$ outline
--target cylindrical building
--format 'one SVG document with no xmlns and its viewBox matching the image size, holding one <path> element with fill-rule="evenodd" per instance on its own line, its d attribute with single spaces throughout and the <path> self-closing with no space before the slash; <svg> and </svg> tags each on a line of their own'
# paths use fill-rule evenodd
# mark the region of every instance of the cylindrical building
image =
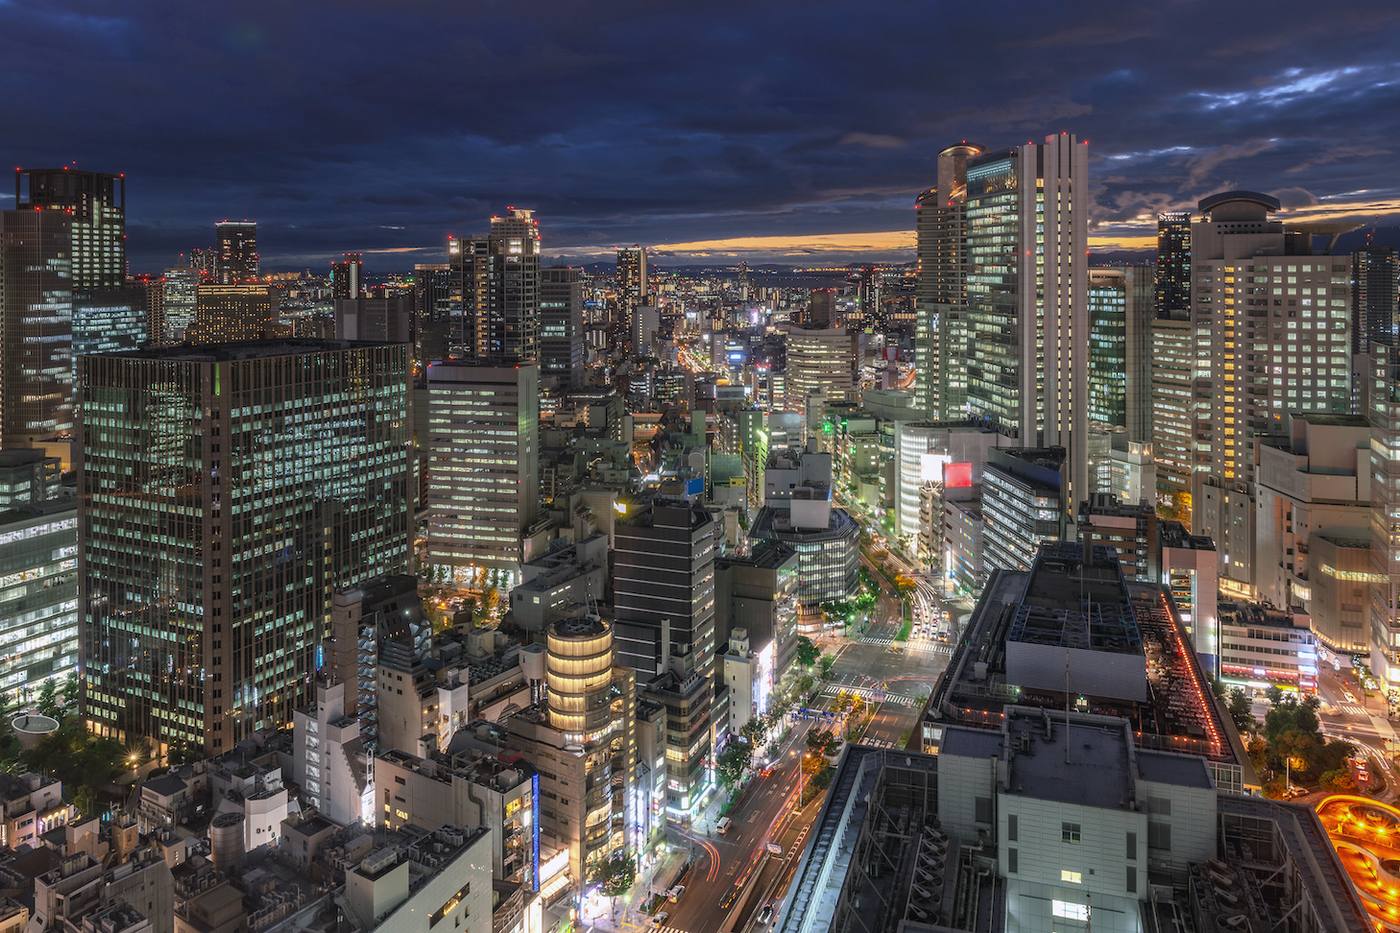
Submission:
<svg viewBox="0 0 1400 933">
<path fill-rule="evenodd" d="M 569 742 L 587 745 L 604 735 L 611 726 L 609 699 L 614 654 L 612 626 L 596 616 L 557 621 L 547 632 L 546 677 L 550 726 L 563 734 Z"/>
</svg>

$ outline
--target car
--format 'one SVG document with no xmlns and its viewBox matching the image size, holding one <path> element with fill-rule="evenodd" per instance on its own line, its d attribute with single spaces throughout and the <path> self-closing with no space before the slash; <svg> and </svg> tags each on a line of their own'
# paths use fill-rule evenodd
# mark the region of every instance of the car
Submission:
<svg viewBox="0 0 1400 933">
<path fill-rule="evenodd" d="M 759 773 L 761 778 L 768 778 L 773 774 L 774 768 L 770 765 L 762 768 Z"/>
<path fill-rule="evenodd" d="M 722 817 L 716 824 L 716 832 L 721 835 L 726 834 L 732 826 L 732 820 L 728 817 Z"/>
<path fill-rule="evenodd" d="M 764 926 L 768 924 L 772 918 L 773 914 L 773 906 L 771 903 L 764 906 L 756 918 L 757 925 Z"/>
<path fill-rule="evenodd" d="M 669 912 L 663 911 L 656 914 L 652 917 L 652 926 L 658 928 L 664 925 L 669 918 Z"/>
<path fill-rule="evenodd" d="M 672 903 L 678 903 L 680 899 L 684 894 L 686 889 L 685 885 L 681 884 L 676 884 L 667 892 L 667 899 Z"/>
</svg>

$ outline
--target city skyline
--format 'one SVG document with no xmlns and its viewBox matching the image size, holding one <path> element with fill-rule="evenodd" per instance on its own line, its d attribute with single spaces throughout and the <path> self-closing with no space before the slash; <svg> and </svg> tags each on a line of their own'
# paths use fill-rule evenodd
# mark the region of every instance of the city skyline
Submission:
<svg viewBox="0 0 1400 933">
<path fill-rule="evenodd" d="M 1153 10 L 1083 4 L 1051 13 L 1019 3 L 987 10 L 862 9 L 858 20 L 844 3 L 814 11 L 786 5 L 704 12 L 617 4 L 596 12 L 555 4 L 464 19 L 446 8 L 250 8 L 236 16 L 168 17 L 153 3 L 111 14 L 77 4 L 0 3 L 4 42 L 20 67 L 10 69 L 12 119 L 32 130 L 11 142 L 14 165 L 125 172 L 132 181 L 128 245 L 133 271 L 159 271 L 191 248 L 212 246 L 213 222 L 226 217 L 256 218 L 268 270 L 317 267 L 348 250 L 364 252 L 370 274 L 442 259 L 448 233 L 471 236 L 479 219 L 509 203 L 535 209 L 550 231 L 543 246 L 550 260 L 596 261 L 622 243 L 645 242 L 672 262 L 906 260 L 913 257 L 912 199 L 933 177 L 937 150 L 962 138 L 996 149 L 1065 129 L 1091 141 L 1091 249 L 1149 249 L 1157 210 L 1188 209 L 1203 195 L 1237 186 L 1273 192 L 1289 216 L 1341 216 L 1391 228 L 1400 222 L 1400 189 L 1391 178 L 1400 74 L 1385 37 L 1400 12 L 1382 3 L 1331 10 L 1289 3 L 1261 23 L 1247 4 L 1176 4 Z M 41 102 L 18 87 L 38 49 L 67 51 L 75 65 L 56 72 Z M 416 52 L 360 66 L 339 53 L 364 34 Z M 529 67 L 529 106 L 500 107 L 518 68 Z M 113 97 L 139 106 L 98 106 L 90 88 L 98 76 Z M 922 36 L 980 35 L 932 49 Z"/>
</svg>

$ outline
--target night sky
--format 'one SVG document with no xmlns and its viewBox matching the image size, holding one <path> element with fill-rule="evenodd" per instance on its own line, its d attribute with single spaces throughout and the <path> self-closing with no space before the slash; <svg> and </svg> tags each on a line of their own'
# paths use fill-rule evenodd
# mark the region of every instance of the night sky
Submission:
<svg viewBox="0 0 1400 933">
<path fill-rule="evenodd" d="M 932 183 L 936 150 L 961 138 L 998 148 L 1066 129 L 1090 140 L 1096 248 L 1143 248 L 1156 210 L 1191 207 L 1204 194 L 1236 186 L 1270 192 L 1298 213 L 1353 216 L 1386 226 L 1400 220 L 1400 2 L 1377 2 L 975 2 L 590 2 L 456 0 L 451 3 L 287 0 L 230 4 L 0 0 L 4 149 L 15 166 L 62 165 L 127 172 L 131 270 L 158 271 L 190 247 L 212 244 L 212 223 L 224 217 L 258 219 L 265 269 L 321 267 L 334 252 L 363 249 L 370 273 L 441 260 L 447 232 L 474 233 L 508 203 L 539 210 L 546 249 L 556 256 L 592 261 L 618 243 L 652 243 L 671 255 L 663 264 L 745 258 L 752 262 L 909 258 L 915 193 Z"/>
</svg>

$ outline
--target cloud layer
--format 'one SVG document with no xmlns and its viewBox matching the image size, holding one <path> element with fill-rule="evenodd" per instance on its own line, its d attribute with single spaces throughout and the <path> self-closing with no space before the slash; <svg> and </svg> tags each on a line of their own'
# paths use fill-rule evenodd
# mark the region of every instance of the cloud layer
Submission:
<svg viewBox="0 0 1400 933">
<path fill-rule="evenodd" d="M 595 257 L 617 243 L 663 244 L 673 259 L 907 256 L 914 193 L 932 183 L 934 154 L 963 137 L 996 148 L 1067 128 L 1091 140 L 1095 238 L 1100 245 L 1138 242 L 1158 209 L 1190 207 L 1206 193 L 1233 186 L 1275 192 L 1293 209 L 1374 220 L 1400 216 L 1400 69 L 1394 46 L 1400 8 L 1394 2 L 1272 3 L 1264 17 L 1256 3 L 1173 1 L 1145 4 L 1078 0 L 1074 3 L 675 2 L 540 0 L 534 3 L 331 0 L 194 6 L 184 2 L 0 1 L 6 153 L 16 165 L 77 164 L 127 173 L 132 267 L 158 270 L 183 250 L 211 242 L 213 222 L 225 216 L 256 217 L 268 267 L 317 266 L 344 249 L 370 252 L 373 271 L 439 258 L 447 232 L 473 233 L 506 204 L 535 207 L 541 215 L 546 246 L 559 255 Z"/>
</svg>

